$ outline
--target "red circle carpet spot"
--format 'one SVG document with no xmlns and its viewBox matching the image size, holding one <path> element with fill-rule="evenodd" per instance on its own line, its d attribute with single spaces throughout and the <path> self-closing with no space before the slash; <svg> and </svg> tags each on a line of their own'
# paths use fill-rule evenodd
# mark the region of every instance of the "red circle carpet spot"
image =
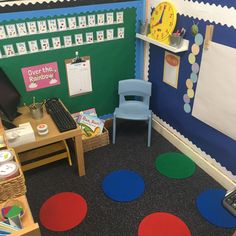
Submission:
<svg viewBox="0 0 236 236">
<path fill-rule="evenodd" d="M 179 218 L 174 215 L 167 213 L 161 212 L 157 212 L 149 215 L 144 218 L 139 225 L 138 232 L 138 236 L 181 236 L 191 236 L 191 235 L 190 231 L 185 223 Z"/>
<path fill-rule="evenodd" d="M 80 195 L 75 193 L 69 192 L 62 192 L 51 197 L 46 201 L 45 201 L 40 210 L 39 216 L 41 222 L 44 227 L 52 231 L 65 231 L 69 230 L 73 228 L 82 222 L 85 217 L 87 213 L 87 204 L 84 198 Z"/>
</svg>

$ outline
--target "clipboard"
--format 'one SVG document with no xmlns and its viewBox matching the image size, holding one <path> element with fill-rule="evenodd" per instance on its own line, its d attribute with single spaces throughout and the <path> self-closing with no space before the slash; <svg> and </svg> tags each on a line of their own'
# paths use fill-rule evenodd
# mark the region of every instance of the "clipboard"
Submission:
<svg viewBox="0 0 236 236">
<path fill-rule="evenodd" d="M 84 94 L 92 91 L 91 68 L 90 65 L 90 57 L 88 56 L 84 56 L 86 57 L 81 57 L 82 61 L 77 63 L 73 61 L 75 60 L 73 59 L 67 59 L 65 60 L 65 64 L 67 76 L 68 86 L 69 92 L 69 96 L 75 96 Z"/>
</svg>

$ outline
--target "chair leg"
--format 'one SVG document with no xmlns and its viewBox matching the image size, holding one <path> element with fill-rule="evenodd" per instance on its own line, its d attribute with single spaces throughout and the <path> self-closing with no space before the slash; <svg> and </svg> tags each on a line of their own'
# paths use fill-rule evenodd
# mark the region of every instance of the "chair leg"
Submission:
<svg viewBox="0 0 236 236">
<path fill-rule="evenodd" d="M 150 116 L 148 122 L 148 147 L 150 147 L 151 141 L 151 135 L 152 121 L 152 116 Z"/>
<path fill-rule="evenodd" d="M 115 144 L 116 132 L 116 117 L 114 114 L 113 119 L 113 144 Z"/>
</svg>

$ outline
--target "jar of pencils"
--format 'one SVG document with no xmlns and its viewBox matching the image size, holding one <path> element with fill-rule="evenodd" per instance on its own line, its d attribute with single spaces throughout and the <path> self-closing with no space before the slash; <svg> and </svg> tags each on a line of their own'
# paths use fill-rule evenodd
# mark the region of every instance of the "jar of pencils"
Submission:
<svg viewBox="0 0 236 236">
<path fill-rule="evenodd" d="M 35 97 L 33 97 L 33 103 L 28 106 L 29 109 L 32 117 L 34 119 L 41 119 L 43 116 L 43 108 L 44 102 L 40 103 L 39 102 L 35 102 Z"/>
</svg>

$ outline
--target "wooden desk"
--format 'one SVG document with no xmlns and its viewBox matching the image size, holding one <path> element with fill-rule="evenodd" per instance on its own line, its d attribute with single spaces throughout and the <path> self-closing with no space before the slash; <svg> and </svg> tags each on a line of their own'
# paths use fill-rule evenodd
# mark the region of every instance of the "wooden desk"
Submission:
<svg viewBox="0 0 236 236">
<path fill-rule="evenodd" d="M 10 234 L 12 236 L 22 236 L 20 235 L 29 236 L 39 236 L 41 235 L 39 227 L 37 223 L 34 223 L 34 221 L 31 212 L 30 207 L 29 207 L 27 199 L 25 195 L 24 195 L 14 199 L 16 199 L 20 201 L 23 205 L 25 210 L 25 214 L 24 215 L 21 219 L 22 225 L 23 227 L 24 228 L 14 233 Z M 3 204 L 4 203 L 0 204 L 0 208 L 2 208 Z"/>
<path fill-rule="evenodd" d="M 30 122 L 32 127 L 34 131 L 36 140 L 33 142 L 22 145 L 19 146 L 14 148 L 15 152 L 18 153 L 26 151 L 46 145 L 54 143 L 63 140 L 71 138 L 75 139 L 74 140 L 75 150 L 76 160 L 77 158 L 78 170 L 80 176 L 81 176 L 85 175 L 84 156 L 82 141 L 81 134 L 81 129 L 79 128 L 64 132 L 61 133 L 56 126 L 50 115 L 44 110 L 44 114 L 42 119 L 36 120 L 32 118 L 28 108 L 26 107 L 22 107 L 17 110 L 23 115 L 21 115 L 14 120 L 14 124 L 18 126 L 18 125 L 23 123 Z M 41 123 L 44 123 L 48 125 L 49 134 L 42 136 L 38 135 L 36 126 Z"/>
</svg>

